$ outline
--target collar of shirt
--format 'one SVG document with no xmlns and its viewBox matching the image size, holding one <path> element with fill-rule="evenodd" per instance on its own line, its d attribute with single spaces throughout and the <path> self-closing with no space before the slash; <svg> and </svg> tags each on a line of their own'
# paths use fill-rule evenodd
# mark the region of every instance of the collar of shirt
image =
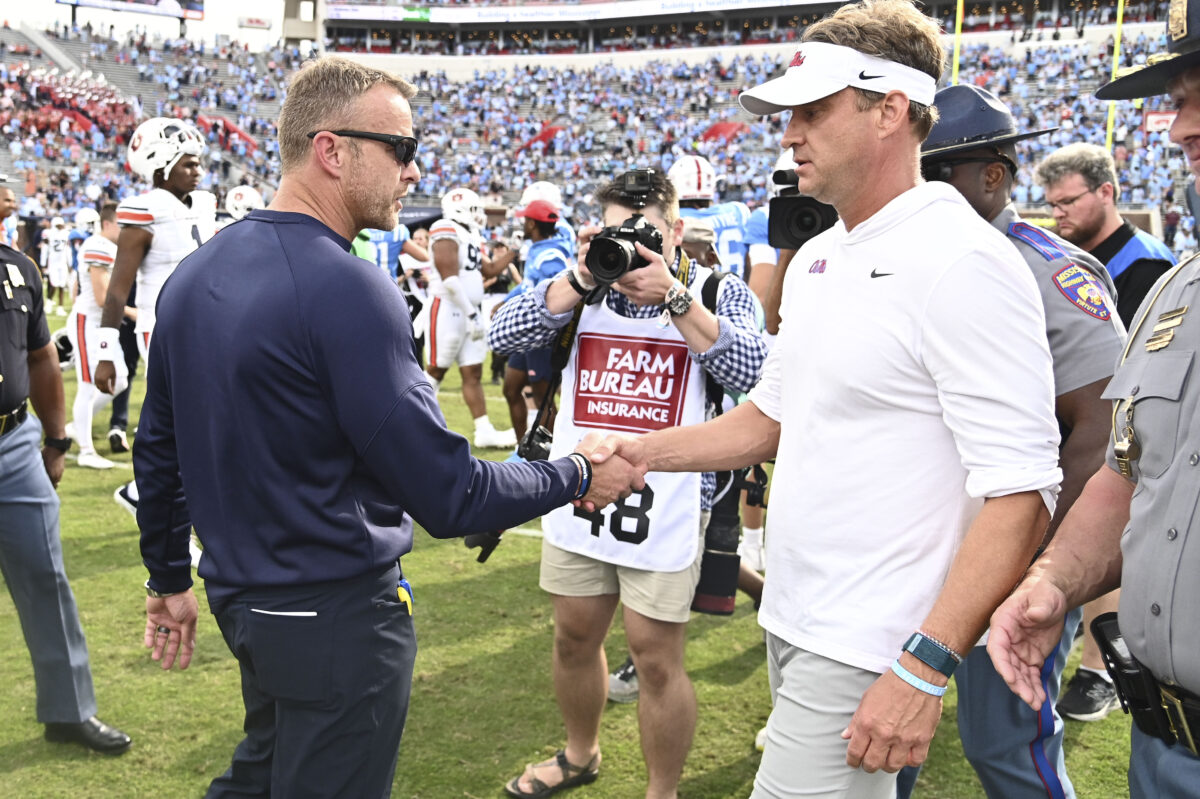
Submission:
<svg viewBox="0 0 1200 799">
<path fill-rule="evenodd" d="M 1134 237 L 1136 230 L 1128 220 L 1124 220 L 1121 226 L 1091 251 L 1091 255 L 1104 264 L 1108 264 L 1124 246 Z"/>
</svg>

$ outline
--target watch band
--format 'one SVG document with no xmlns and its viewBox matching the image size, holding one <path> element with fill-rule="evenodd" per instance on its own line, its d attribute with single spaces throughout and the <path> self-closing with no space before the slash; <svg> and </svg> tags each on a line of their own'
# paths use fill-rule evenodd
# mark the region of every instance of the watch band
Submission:
<svg viewBox="0 0 1200 799">
<path fill-rule="evenodd" d="M 586 287 L 581 281 L 577 275 L 575 269 L 571 269 L 566 272 L 567 280 L 572 289 L 585 298 L 595 289 Z"/>
<path fill-rule="evenodd" d="M 693 303 L 694 299 L 682 283 L 676 282 L 667 292 L 665 299 L 665 305 L 671 316 L 678 316 L 687 312 Z"/>
<path fill-rule="evenodd" d="M 903 650 L 912 654 L 919 660 L 947 677 L 952 675 L 959 662 L 949 650 L 935 643 L 920 632 L 915 632 L 905 643 Z"/>
<path fill-rule="evenodd" d="M 44 440 L 44 445 L 64 453 L 68 451 L 72 444 L 72 438 L 56 438 L 46 437 Z"/>
<path fill-rule="evenodd" d="M 146 595 L 151 598 L 165 598 L 176 595 L 184 592 L 160 592 L 150 587 L 148 579 L 145 583 Z"/>
</svg>

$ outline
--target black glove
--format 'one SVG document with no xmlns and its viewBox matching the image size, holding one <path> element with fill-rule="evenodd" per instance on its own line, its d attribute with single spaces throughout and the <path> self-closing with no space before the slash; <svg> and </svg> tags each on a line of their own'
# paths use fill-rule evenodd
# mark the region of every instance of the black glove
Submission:
<svg viewBox="0 0 1200 799">
<path fill-rule="evenodd" d="M 468 535 L 464 537 L 464 544 L 468 549 L 479 548 L 479 552 L 477 556 L 477 562 L 482 563 L 486 562 L 493 550 L 500 544 L 503 530 Z"/>
</svg>

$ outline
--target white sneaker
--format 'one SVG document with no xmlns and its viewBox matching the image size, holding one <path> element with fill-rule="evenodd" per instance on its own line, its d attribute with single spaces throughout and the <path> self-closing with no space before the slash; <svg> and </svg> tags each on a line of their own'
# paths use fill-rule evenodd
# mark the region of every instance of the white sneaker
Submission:
<svg viewBox="0 0 1200 799">
<path fill-rule="evenodd" d="M 200 548 L 197 536 L 193 533 L 190 537 L 189 544 L 189 550 L 192 568 L 198 568 L 199 566 L 203 550 Z"/>
<path fill-rule="evenodd" d="M 493 428 L 475 431 L 474 444 L 476 448 L 512 448 L 516 446 L 516 437 L 513 429 L 499 430 Z"/>
<path fill-rule="evenodd" d="M 115 491 L 113 497 L 116 502 L 131 513 L 135 520 L 137 516 L 137 500 L 131 498 L 128 493 L 128 484 L 118 487 Z"/>
<path fill-rule="evenodd" d="M 759 752 L 764 752 L 767 736 L 767 729 L 765 726 L 759 730 L 755 737 L 755 743 L 754 741 L 755 749 Z"/>
<path fill-rule="evenodd" d="M 101 456 L 94 452 L 81 452 L 78 456 L 77 462 L 79 466 L 94 469 L 112 469 L 115 465 L 113 462 Z"/>
<path fill-rule="evenodd" d="M 608 700 L 617 703 L 624 704 L 636 702 L 639 695 L 639 683 L 635 667 L 631 657 L 627 657 L 626 661 L 614 672 L 609 675 Z"/>
<path fill-rule="evenodd" d="M 55 309 L 55 316 L 62 317 L 68 316 L 64 307 L 60 306 Z"/>
</svg>

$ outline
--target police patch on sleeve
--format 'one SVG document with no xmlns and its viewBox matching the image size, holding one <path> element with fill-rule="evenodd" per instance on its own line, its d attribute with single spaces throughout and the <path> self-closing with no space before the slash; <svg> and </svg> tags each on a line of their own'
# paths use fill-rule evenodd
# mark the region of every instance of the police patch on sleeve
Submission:
<svg viewBox="0 0 1200 799">
<path fill-rule="evenodd" d="M 1071 264 L 1055 274 L 1053 280 L 1060 292 L 1072 303 L 1091 316 L 1107 321 L 1111 318 L 1111 313 L 1103 286 L 1097 277 L 1080 265 Z"/>
</svg>

